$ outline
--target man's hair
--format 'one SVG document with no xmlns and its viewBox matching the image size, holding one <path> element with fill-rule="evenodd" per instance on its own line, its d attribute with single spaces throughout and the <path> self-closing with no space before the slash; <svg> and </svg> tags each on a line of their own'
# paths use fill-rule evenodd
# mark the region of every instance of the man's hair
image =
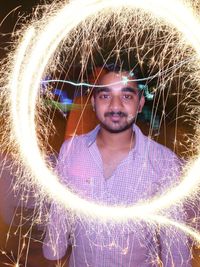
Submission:
<svg viewBox="0 0 200 267">
<path fill-rule="evenodd" d="M 92 74 L 90 75 L 89 82 L 93 84 L 94 84 L 94 88 L 92 90 L 92 95 L 94 95 L 95 96 L 98 91 L 99 90 L 95 90 L 95 84 L 98 84 L 98 81 L 105 75 L 111 72 L 119 73 L 124 72 L 125 72 L 129 73 L 130 77 L 134 80 L 137 85 L 138 89 L 139 89 L 139 85 L 137 81 L 139 78 L 139 71 L 137 67 L 134 67 L 134 68 L 130 70 L 130 68 L 125 65 L 121 64 L 113 63 L 109 63 L 111 64 L 106 64 L 102 66 L 99 66 L 94 69 Z M 139 98 L 141 98 L 143 94 L 143 90 L 139 90 L 140 91 Z"/>
</svg>

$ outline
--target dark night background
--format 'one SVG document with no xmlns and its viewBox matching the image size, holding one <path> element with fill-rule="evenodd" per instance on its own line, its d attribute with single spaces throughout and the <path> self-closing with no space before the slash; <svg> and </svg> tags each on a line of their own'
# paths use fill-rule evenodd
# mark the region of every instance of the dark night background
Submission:
<svg viewBox="0 0 200 267">
<path fill-rule="evenodd" d="M 15 28 L 17 20 L 18 22 L 18 19 L 20 23 L 20 17 L 29 16 L 27 15 L 31 14 L 32 8 L 36 6 L 37 4 L 41 3 L 41 1 L 35 0 L 1 0 L 0 3 L 0 23 L 1 21 L 0 28 L 1 37 L 0 42 L 1 46 L 0 47 L 0 57 L 4 57 L 5 53 L 5 49 L 6 50 L 10 40 L 11 34 Z"/>
</svg>

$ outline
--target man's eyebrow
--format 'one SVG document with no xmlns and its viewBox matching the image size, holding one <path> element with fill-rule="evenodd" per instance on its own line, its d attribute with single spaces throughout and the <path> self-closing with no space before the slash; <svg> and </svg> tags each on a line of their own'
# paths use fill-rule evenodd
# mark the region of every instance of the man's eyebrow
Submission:
<svg viewBox="0 0 200 267">
<path fill-rule="evenodd" d="M 112 91 L 111 90 L 110 88 L 106 87 L 103 87 L 94 89 L 95 91 L 95 93 L 108 92 Z"/>
<path fill-rule="evenodd" d="M 93 89 L 95 90 L 95 94 L 102 93 L 100 92 L 104 92 L 108 93 L 112 91 L 112 89 L 109 89 L 111 88 L 104 86 L 106 87 L 101 86 L 103 87 Z M 122 92 L 126 92 L 135 93 L 137 91 L 138 93 L 139 89 L 137 88 L 129 87 L 125 87 L 121 89 Z"/>
<path fill-rule="evenodd" d="M 122 88 L 122 92 L 132 92 L 139 91 L 138 88 L 127 87 L 123 87 L 125 88 Z"/>
</svg>

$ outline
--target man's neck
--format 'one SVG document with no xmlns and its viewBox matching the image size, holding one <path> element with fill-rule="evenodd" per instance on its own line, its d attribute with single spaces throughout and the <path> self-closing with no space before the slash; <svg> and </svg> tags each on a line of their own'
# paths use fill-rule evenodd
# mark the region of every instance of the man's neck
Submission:
<svg viewBox="0 0 200 267">
<path fill-rule="evenodd" d="M 112 133 L 102 127 L 101 127 L 99 132 L 97 136 L 97 143 L 98 145 L 111 150 L 127 149 L 131 149 L 135 144 L 135 135 L 133 131 L 132 127 L 122 132 L 116 133 Z"/>
</svg>

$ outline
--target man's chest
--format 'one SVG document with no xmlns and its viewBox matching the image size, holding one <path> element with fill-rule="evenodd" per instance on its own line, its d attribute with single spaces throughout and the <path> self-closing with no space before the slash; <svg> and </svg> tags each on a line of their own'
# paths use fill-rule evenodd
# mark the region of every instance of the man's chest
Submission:
<svg viewBox="0 0 200 267">
<path fill-rule="evenodd" d="M 89 199 L 94 201 L 111 205 L 130 205 L 139 201 L 148 199 L 155 195 L 155 193 L 160 185 L 155 181 L 159 180 L 156 177 L 158 176 L 154 169 L 147 162 L 144 164 L 142 159 L 134 156 L 130 154 L 126 159 L 121 161 L 106 169 L 109 173 L 109 178 L 105 178 L 105 171 L 103 162 L 101 156 L 95 151 L 88 151 L 84 153 L 80 153 L 74 157 L 70 157 L 67 166 L 65 169 L 63 174 L 66 185 L 70 187 L 74 192 L 84 198 Z"/>
</svg>

